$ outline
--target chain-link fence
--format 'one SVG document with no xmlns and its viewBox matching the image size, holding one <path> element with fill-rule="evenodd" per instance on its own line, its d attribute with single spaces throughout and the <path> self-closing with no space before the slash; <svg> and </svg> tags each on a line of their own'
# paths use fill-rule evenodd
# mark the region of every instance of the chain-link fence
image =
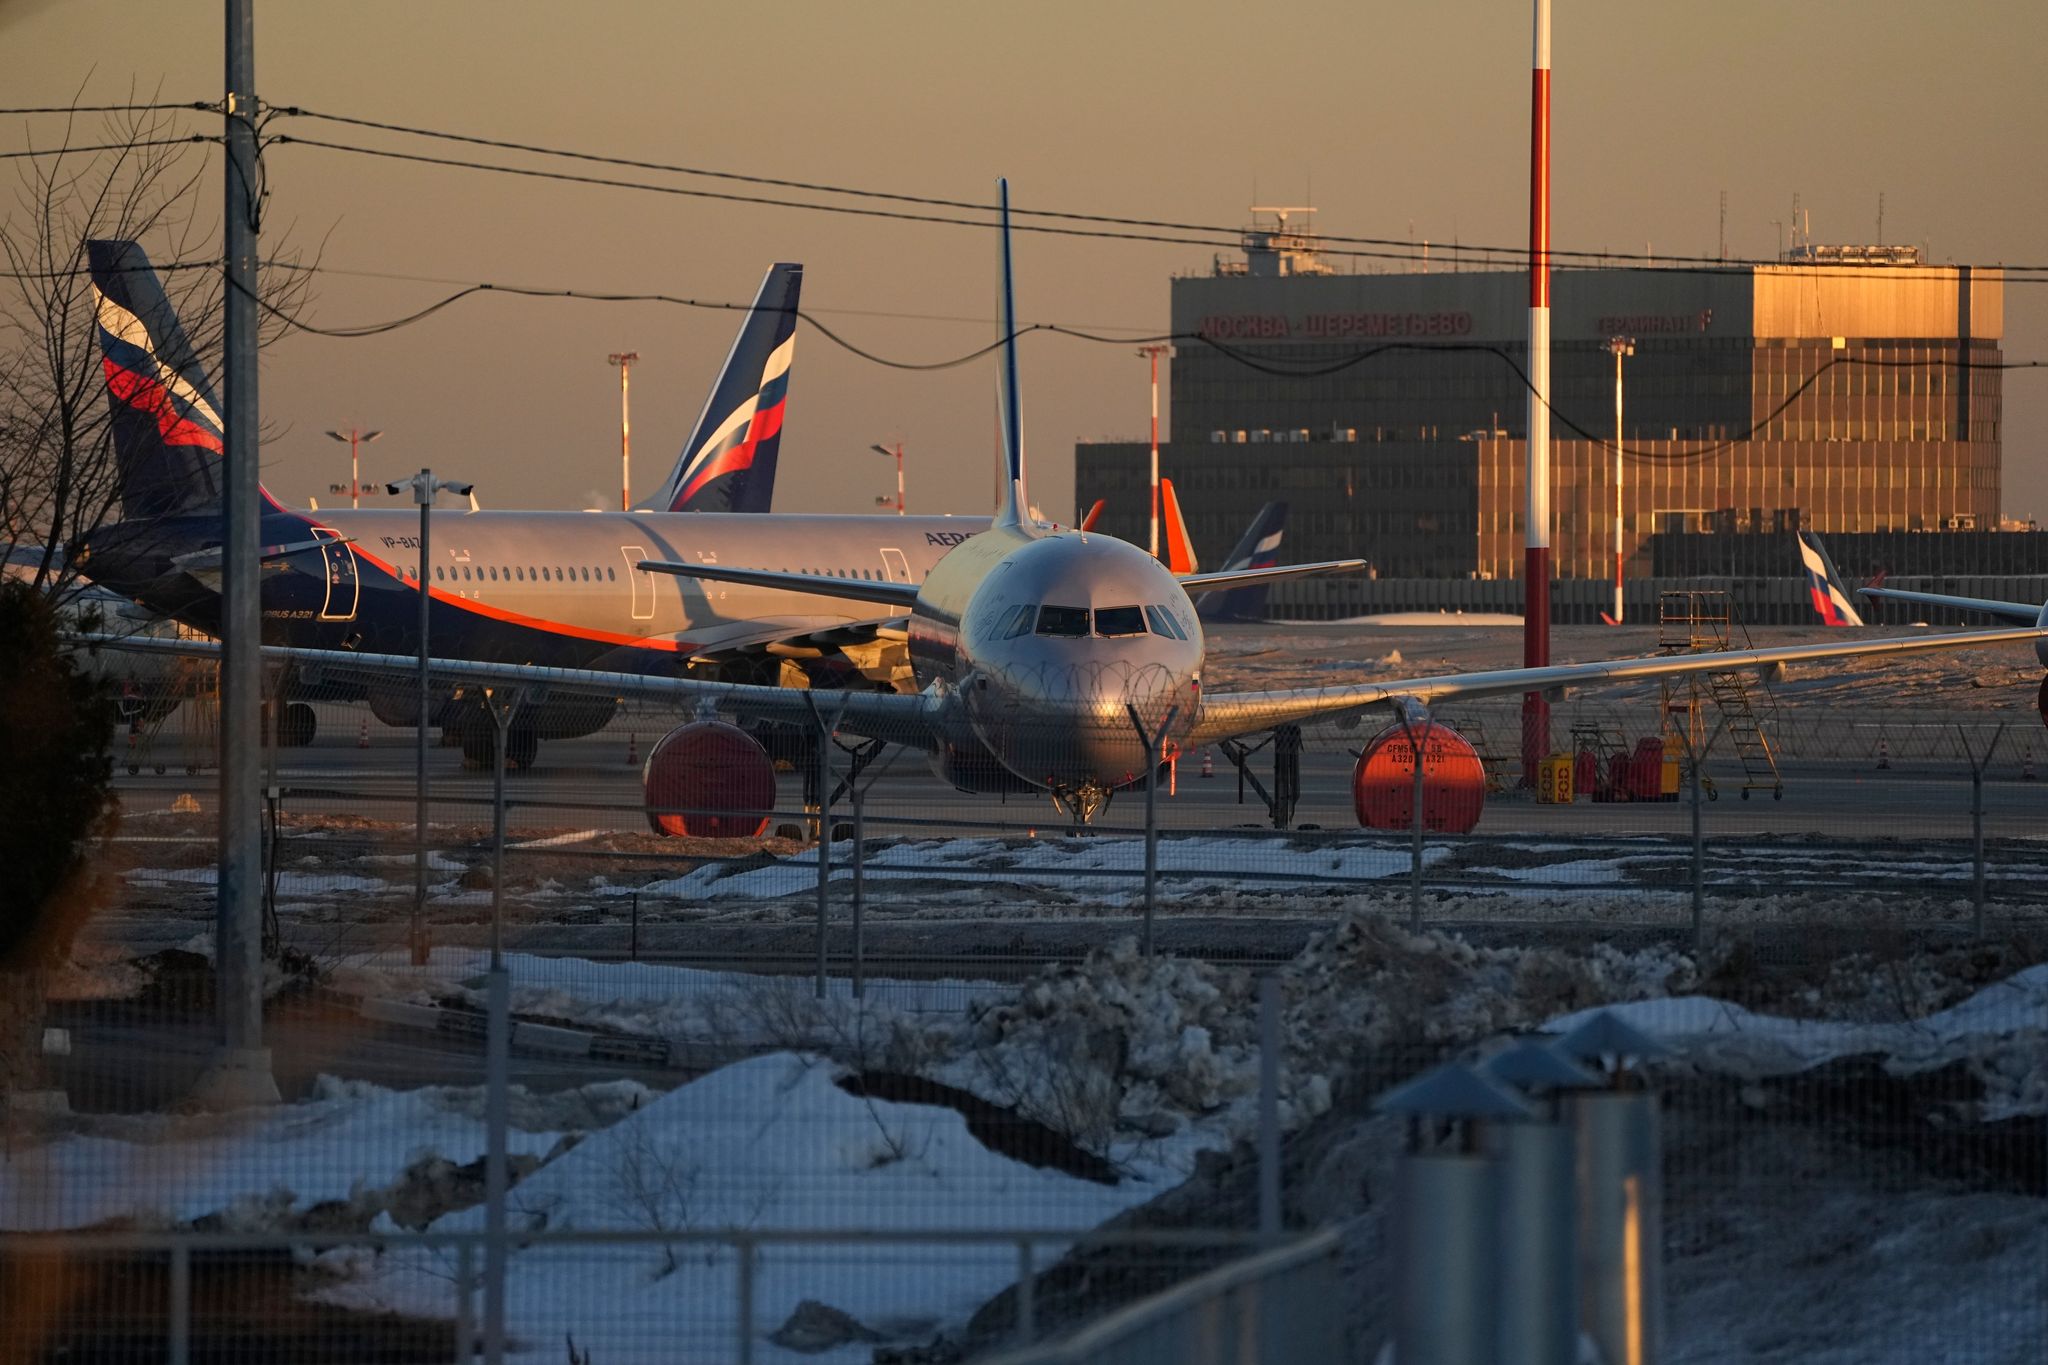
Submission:
<svg viewBox="0 0 2048 1365">
<path fill-rule="evenodd" d="M 1144 761 L 1163 716 L 1124 719 L 1136 780 L 1090 812 L 1006 776 L 828 725 L 725 726 L 694 705 L 543 715 L 527 740 L 451 713 L 431 737 L 423 829 L 412 728 L 383 724 L 374 697 L 327 698 L 303 679 L 280 710 L 268 808 L 266 1040 L 284 1105 L 223 1115 L 185 1109 L 213 1054 L 213 821 L 203 689 L 139 721 L 100 916 L 46 991 L 44 1089 L 9 1096 L 1 1212 L 5 1351 L 40 1358 L 242 1360 L 451 1360 L 497 1321 L 519 1359 L 734 1360 L 816 1349 L 835 1359 L 960 1360 L 1050 1338 L 1308 1229 L 1340 1229 L 1348 1358 L 1368 1359 L 1394 1331 L 1391 1188 L 1406 1130 L 1372 1099 L 1436 1063 L 1615 1004 L 1662 1044 L 1667 1342 L 1681 1360 L 2037 1359 L 2047 1347 L 2048 930 L 2033 766 L 2041 733 L 2007 716 L 1904 706 L 1879 713 L 1757 691 L 1746 702 L 1654 689 L 1554 708 L 1546 787 L 1521 787 L 1519 703 L 1444 704 L 1419 732 L 1381 717 L 1232 736 L 1169 732 L 1159 767 Z M 1051 770 L 1078 737 L 1013 732 Z"/>
</svg>

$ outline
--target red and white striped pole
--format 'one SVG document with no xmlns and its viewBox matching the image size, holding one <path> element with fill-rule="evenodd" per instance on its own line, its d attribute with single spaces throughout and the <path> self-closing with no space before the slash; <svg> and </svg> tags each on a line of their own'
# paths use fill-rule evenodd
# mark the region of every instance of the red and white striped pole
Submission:
<svg viewBox="0 0 2048 1365">
<path fill-rule="evenodd" d="M 1529 327 L 1524 666 L 1535 668 L 1549 665 L 1551 555 L 1550 436 L 1550 152 L 1551 0 L 1534 0 L 1530 205 L 1530 300 Z M 1542 691 L 1523 694 L 1523 784 L 1534 787 L 1539 763 L 1550 751 L 1549 705 Z"/>
<path fill-rule="evenodd" d="M 1158 360 L 1169 348 L 1159 343 L 1140 347 L 1138 353 L 1150 361 L 1151 416 L 1150 421 L 1150 492 L 1149 545 L 1152 556 L 1157 560 L 1160 551 L 1159 538 L 1161 508 L 1159 450 Z"/>
</svg>

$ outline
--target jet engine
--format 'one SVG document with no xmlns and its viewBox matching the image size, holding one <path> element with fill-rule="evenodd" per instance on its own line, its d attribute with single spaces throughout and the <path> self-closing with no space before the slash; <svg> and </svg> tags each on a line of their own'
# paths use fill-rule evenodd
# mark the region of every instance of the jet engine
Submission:
<svg viewBox="0 0 2048 1365">
<path fill-rule="evenodd" d="M 777 793 L 774 765 L 763 746 L 745 731 L 720 721 L 700 720 L 679 726 L 651 748 L 643 769 L 643 787 L 649 827 L 658 834 L 707 838 L 745 838 L 758 836 L 766 829 Z"/>
<path fill-rule="evenodd" d="M 1425 721 L 1413 724 L 1414 739 L 1423 753 L 1422 814 L 1424 828 L 1439 833 L 1467 833 L 1477 825 L 1484 803 L 1487 782 L 1483 766 L 1470 742 L 1441 722 Z M 1361 753 L 1352 780 L 1356 816 L 1362 828 L 1412 830 L 1414 817 L 1415 761 L 1408 728 L 1396 723 L 1378 734 Z"/>
</svg>

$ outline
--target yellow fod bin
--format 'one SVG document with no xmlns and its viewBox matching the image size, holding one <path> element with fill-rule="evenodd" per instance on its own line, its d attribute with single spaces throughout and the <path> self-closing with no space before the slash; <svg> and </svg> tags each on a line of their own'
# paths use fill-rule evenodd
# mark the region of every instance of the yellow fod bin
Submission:
<svg viewBox="0 0 2048 1365">
<path fill-rule="evenodd" d="M 1548 804 L 1570 804 L 1574 801 L 1573 778 L 1573 757 L 1568 754 L 1554 754 L 1539 761 L 1536 801 Z"/>
</svg>

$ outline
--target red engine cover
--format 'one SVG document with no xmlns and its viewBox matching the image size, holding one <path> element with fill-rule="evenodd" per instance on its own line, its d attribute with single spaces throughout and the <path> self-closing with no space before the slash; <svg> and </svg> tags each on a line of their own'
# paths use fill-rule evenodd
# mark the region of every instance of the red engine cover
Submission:
<svg viewBox="0 0 2048 1365">
<path fill-rule="evenodd" d="M 1434 722 L 1413 727 L 1423 755 L 1423 824 L 1427 830 L 1462 834 L 1475 828 L 1483 808 L 1486 780 L 1483 765 L 1470 743 L 1448 727 Z M 1354 804 L 1360 826 L 1377 829 L 1412 829 L 1413 823 L 1414 759 L 1407 730 L 1397 723 L 1376 736 L 1362 753 L 1353 775 Z"/>
<path fill-rule="evenodd" d="M 643 786 L 649 826 L 658 834 L 710 838 L 750 838 L 765 831 L 777 795 L 773 762 L 755 739 L 733 725 L 709 720 L 686 724 L 670 732 L 651 749 L 643 769 Z"/>
</svg>

